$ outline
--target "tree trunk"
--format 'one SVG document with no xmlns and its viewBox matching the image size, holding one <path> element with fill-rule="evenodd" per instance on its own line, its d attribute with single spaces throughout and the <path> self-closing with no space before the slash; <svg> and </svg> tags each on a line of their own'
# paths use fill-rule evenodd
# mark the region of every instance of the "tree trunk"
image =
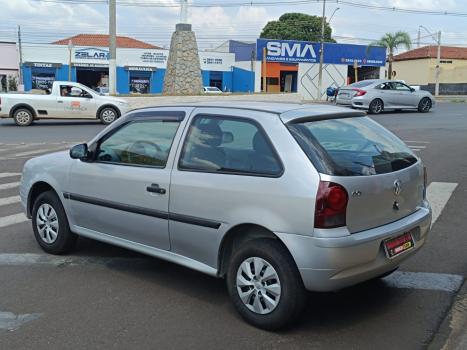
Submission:
<svg viewBox="0 0 467 350">
<path fill-rule="evenodd" d="M 393 58 L 393 54 L 392 50 L 391 50 L 388 57 L 388 79 L 391 80 L 392 80 L 393 77 L 392 72 L 393 72 L 392 68 Z"/>
</svg>

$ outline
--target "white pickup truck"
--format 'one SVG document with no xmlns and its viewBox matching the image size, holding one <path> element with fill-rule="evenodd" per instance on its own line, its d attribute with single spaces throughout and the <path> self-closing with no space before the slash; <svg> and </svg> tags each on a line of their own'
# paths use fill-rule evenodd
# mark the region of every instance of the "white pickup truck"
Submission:
<svg viewBox="0 0 467 350">
<path fill-rule="evenodd" d="M 41 119 L 100 119 L 103 124 L 109 124 L 125 113 L 130 109 L 128 104 L 125 100 L 109 96 L 104 96 L 81 84 L 73 82 L 55 81 L 51 89 L 46 95 L 17 93 L 0 94 L 0 118 L 13 118 L 16 124 L 20 126 L 29 126 L 34 120 Z"/>
</svg>

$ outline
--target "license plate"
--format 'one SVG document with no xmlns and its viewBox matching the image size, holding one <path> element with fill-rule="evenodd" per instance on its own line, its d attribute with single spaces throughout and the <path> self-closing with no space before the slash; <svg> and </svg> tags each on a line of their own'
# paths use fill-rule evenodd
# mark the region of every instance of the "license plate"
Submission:
<svg viewBox="0 0 467 350">
<path fill-rule="evenodd" d="M 384 241 L 384 247 L 388 258 L 392 258 L 404 252 L 414 248 L 415 244 L 411 232 L 407 232 L 403 234 L 394 238 L 389 239 Z"/>
</svg>

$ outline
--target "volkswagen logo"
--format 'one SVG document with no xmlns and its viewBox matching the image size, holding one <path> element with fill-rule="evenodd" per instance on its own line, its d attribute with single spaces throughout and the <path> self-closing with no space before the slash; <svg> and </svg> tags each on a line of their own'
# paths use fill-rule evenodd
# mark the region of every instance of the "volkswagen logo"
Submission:
<svg viewBox="0 0 467 350">
<path fill-rule="evenodd" d="M 393 190 L 395 195 L 398 196 L 399 196 L 402 190 L 402 188 L 401 181 L 398 179 L 394 181 Z"/>
</svg>

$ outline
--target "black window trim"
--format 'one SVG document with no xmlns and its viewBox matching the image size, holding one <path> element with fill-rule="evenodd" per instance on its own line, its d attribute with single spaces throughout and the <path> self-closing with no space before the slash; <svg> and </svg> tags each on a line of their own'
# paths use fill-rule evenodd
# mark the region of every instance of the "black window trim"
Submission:
<svg viewBox="0 0 467 350">
<path fill-rule="evenodd" d="M 220 114 L 206 113 L 199 113 L 194 115 L 189 124 L 188 129 L 185 133 L 181 150 L 178 157 L 177 166 L 177 171 L 191 172 L 217 174 L 247 176 L 257 177 L 276 178 L 281 178 L 285 171 L 283 163 L 269 136 L 259 122 L 251 118 L 238 116 Z M 252 172 L 232 171 L 213 171 L 198 169 L 183 168 L 181 165 L 181 160 L 185 153 L 186 144 L 195 120 L 202 117 L 214 118 L 212 119 L 221 118 L 226 120 L 245 121 L 257 127 L 258 130 L 262 133 L 265 138 L 265 140 L 270 147 L 274 157 L 278 163 L 280 170 L 277 174 L 268 174 Z"/>
<path fill-rule="evenodd" d="M 167 111 L 167 113 L 161 112 L 143 112 L 133 115 L 128 115 L 129 119 L 123 123 L 114 128 L 104 135 L 91 146 L 93 154 L 92 162 L 102 164 L 106 164 L 122 166 L 127 166 L 143 168 L 162 169 L 166 169 L 168 156 L 164 166 L 145 165 L 114 162 L 101 161 L 97 159 L 97 152 L 103 142 L 108 139 L 120 130 L 134 123 L 141 123 L 154 121 L 171 122 L 178 122 L 179 124 L 170 145 L 169 152 L 169 156 L 172 149 L 176 137 L 182 123 L 186 115 L 184 111 L 179 112 L 177 111 Z"/>
</svg>

